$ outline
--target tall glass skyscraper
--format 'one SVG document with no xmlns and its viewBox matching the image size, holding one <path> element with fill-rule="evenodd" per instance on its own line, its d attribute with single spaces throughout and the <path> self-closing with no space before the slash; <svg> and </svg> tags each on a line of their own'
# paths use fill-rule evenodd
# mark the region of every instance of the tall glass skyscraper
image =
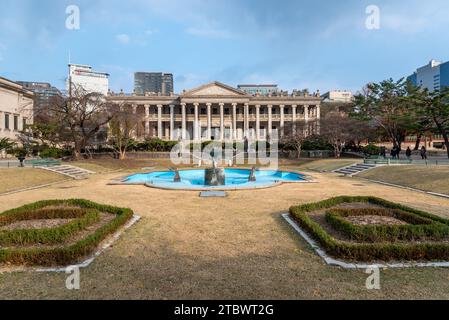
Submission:
<svg viewBox="0 0 449 320">
<path fill-rule="evenodd" d="M 168 73 L 152 72 L 136 72 L 134 76 L 134 92 L 138 95 L 145 95 L 145 93 L 159 93 L 163 95 L 169 95 L 174 92 L 174 87 L 173 74 Z"/>
</svg>

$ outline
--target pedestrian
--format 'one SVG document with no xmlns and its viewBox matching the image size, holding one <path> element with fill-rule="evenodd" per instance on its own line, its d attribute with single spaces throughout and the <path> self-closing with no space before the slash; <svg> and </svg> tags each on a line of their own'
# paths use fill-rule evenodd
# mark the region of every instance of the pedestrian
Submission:
<svg viewBox="0 0 449 320">
<path fill-rule="evenodd" d="M 382 147 L 381 150 L 381 155 L 385 160 L 386 158 L 386 147 Z"/>
<path fill-rule="evenodd" d="M 422 160 L 427 160 L 427 151 L 425 147 L 426 146 L 422 146 L 420 153 L 421 154 Z"/>
<path fill-rule="evenodd" d="M 410 160 L 412 155 L 412 151 L 410 147 L 408 147 L 406 151 L 406 156 L 408 160 Z"/>
<path fill-rule="evenodd" d="M 396 157 L 396 149 L 393 147 L 390 152 L 391 159 L 395 159 Z"/>
</svg>

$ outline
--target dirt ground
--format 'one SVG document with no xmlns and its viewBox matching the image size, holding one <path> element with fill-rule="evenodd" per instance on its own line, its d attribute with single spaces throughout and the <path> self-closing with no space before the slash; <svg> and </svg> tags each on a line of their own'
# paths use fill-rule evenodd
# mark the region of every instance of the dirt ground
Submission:
<svg viewBox="0 0 449 320">
<path fill-rule="evenodd" d="M 198 192 L 166 191 L 147 188 L 143 186 L 106 186 L 109 180 L 122 174 L 112 172 L 91 176 L 88 180 L 64 182 L 47 188 L 0 197 L 0 211 L 43 199 L 84 198 L 101 203 L 131 208 L 144 218 L 125 233 L 119 241 L 98 258 L 86 269 L 81 269 L 81 290 L 66 290 L 66 273 L 38 273 L 30 271 L 0 274 L 0 299 L 7 299 L 211 299 L 415 299 L 449 299 L 449 269 L 390 269 L 381 271 L 381 290 L 367 290 L 365 285 L 368 275 L 362 271 L 350 271 L 328 266 L 315 254 L 281 217 L 292 205 L 316 201 L 339 195 L 373 195 L 449 217 L 449 200 L 410 191 L 380 185 L 352 178 L 344 178 L 331 174 L 310 173 L 319 183 L 287 184 L 271 189 L 229 192 L 229 198 L 198 198 Z"/>
</svg>

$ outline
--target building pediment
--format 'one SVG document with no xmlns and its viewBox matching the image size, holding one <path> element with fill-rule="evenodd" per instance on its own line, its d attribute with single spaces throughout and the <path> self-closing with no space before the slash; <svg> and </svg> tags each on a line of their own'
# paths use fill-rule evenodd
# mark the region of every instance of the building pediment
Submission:
<svg viewBox="0 0 449 320">
<path fill-rule="evenodd" d="M 184 97 L 212 96 L 224 96 L 228 97 L 232 96 L 239 97 L 243 97 L 247 96 L 246 93 L 232 87 L 219 82 L 213 82 L 185 92 L 181 95 Z"/>
</svg>

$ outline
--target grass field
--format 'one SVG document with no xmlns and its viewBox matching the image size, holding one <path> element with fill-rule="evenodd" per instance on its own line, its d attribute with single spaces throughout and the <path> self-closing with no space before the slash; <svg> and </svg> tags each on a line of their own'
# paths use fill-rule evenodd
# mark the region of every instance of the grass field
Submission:
<svg viewBox="0 0 449 320">
<path fill-rule="evenodd" d="M 449 194 L 449 166 L 386 166 L 373 169 L 360 174 L 357 176 L 364 178 L 386 182 L 427 191 L 445 194 Z"/>
<path fill-rule="evenodd" d="M 28 188 L 36 186 L 48 184 L 65 180 L 68 178 L 61 175 L 47 171 L 39 169 L 27 168 L 13 168 L 11 169 L 0 169 L 0 193 L 4 193 L 21 189 Z"/>
</svg>

